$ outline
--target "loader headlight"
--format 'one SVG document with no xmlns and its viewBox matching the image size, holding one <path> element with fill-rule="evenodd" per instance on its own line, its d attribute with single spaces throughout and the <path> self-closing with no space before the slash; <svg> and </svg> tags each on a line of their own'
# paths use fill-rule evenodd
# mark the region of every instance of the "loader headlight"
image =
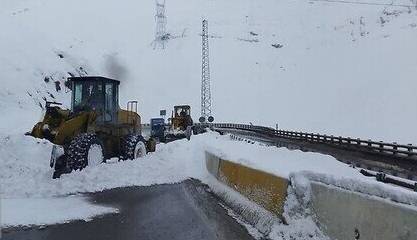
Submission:
<svg viewBox="0 0 417 240">
<path fill-rule="evenodd" d="M 46 130 L 50 131 L 48 130 L 50 129 L 48 124 L 44 124 L 42 127 L 43 132 L 44 131 L 48 131 Z"/>
</svg>

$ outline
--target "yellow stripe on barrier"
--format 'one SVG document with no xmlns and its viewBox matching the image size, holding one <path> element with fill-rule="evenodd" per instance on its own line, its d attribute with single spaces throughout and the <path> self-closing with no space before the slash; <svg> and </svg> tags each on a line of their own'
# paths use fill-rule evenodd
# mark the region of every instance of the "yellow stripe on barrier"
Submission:
<svg viewBox="0 0 417 240">
<path fill-rule="evenodd" d="M 288 184 L 288 180 L 262 171 L 249 168 L 242 165 L 220 159 L 218 174 L 219 179 L 252 201 L 258 204 L 264 208 L 272 212 L 282 218 L 283 209 L 286 198 Z"/>
</svg>

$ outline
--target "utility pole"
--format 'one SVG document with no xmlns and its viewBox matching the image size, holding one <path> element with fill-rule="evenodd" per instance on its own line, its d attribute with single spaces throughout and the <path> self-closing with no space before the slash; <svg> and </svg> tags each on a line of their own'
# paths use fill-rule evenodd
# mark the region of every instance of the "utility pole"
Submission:
<svg viewBox="0 0 417 240">
<path fill-rule="evenodd" d="M 199 120 L 202 124 L 207 121 L 210 122 L 214 122 L 214 118 L 212 115 L 212 111 L 211 109 L 212 105 L 211 101 L 210 80 L 209 57 L 209 53 L 208 30 L 208 21 L 203 18 L 202 25 L 202 77 L 201 82 L 202 80 L 201 87 L 201 116 Z"/>
<path fill-rule="evenodd" d="M 158 0 L 155 1 L 156 5 L 156 13 L 155 17 L 156 23 L 155 38 L 153 44 L 155 50 L 157 47 L 161 47 L 163 49 L 165 48 L 165 44 L 169 37 L 167 33 L 166 34 L 166 29 L 167 19 L 165 15 L 165 0 L 163 0 L 163 3 L 159 3 Z"/>
</svg>

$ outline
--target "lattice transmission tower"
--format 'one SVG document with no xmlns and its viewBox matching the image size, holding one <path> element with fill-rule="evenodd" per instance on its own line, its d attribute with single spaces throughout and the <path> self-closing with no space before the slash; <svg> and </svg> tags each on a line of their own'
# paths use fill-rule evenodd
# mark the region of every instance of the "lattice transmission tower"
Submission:
<svg viewBox="0 0 417 240">
<path fill-rule="evenodd" d="M 166 41 L 167 41 L 169 37 L 166 31 L 167 18 L 165 15 L 165 0 L 161 3 L 157 0 L 155 1 L 156 5 L 156 13 L 155 17 L 156 23 L 155 38 L 153 43 L 154 49 L 158 47 L 165 48 Z"/>
<path fill-rule="evenodd" d="M 202 25 L 202 77 L 201 82 L 202 80 L 201 87 L 201 116 L 199 120 L 201 122 L 213 122 L 214 120 L 211 107 L 212 107 L 211 97 L 210 82 L 209 54 L 208 30 L 208 21 L 203 18 Z"/>
</svg>

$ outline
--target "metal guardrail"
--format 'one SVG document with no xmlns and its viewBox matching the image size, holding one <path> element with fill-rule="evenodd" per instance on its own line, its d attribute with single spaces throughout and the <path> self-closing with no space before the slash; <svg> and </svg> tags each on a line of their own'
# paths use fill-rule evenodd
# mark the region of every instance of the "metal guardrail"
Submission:
<svg viewBox="0 0 417 240">
<path fill-rule="evenodd" d="M 378 172 L 380 173 L 375 173 L 368 171 L 364 169 L 361 169 L 360 172 L 362 174 L 365 176 L 370 177 L 375 177 L 377 181 L 387 183 L 392 184 L 406 188 L 410 189 L 416 192 L 417 192 L 417 182 L 412 183 L 401 180 L 398 179 L 390 176 L 388 176 L 384 173 Z"/>
<path fill-rule="evenodd" d="M 396 142 L 390 143 L 380 141 L 364 140 L 356 138 L 328 135 L 324 135 L 313 133 L 309 133 L 292 131 L 278 130 L 268 127 L 242 124 L 224 123 L 216 123 L 209 125 L 217 128 L 224 128 L 245 130 L 250 131 L 254 131 L 268 135 L 287 139 L 298 140 L 314 143 L 322 143 L 338 147 L 349 148 L 366 152 L 387 155 L 415 160 L 417 165 L 417 146 L 410 144 L 397 144 Z"/>
</svg>

